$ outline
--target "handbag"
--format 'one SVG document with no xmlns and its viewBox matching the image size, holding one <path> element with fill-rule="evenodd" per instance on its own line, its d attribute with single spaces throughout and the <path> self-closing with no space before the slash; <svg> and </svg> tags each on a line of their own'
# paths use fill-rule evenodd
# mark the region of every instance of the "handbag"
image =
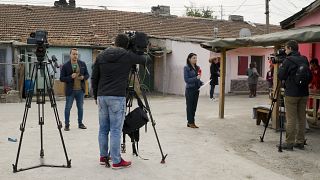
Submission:
<svg viewBox="0 0 320 180">
<path fill-rule="evenodd" d="M 149 121 L 146 110 L 143 109 L 145 108 L 139 107 L 136 108 L 130 112 L 126 115 L 123 127 L 123 133 L 128 134 L 133 132 L 137 130 L 143 126 Z"/>
</svg>

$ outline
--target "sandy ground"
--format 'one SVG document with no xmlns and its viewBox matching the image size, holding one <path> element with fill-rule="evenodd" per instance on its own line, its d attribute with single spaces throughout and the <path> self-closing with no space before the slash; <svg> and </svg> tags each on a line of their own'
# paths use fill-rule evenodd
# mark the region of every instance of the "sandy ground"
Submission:
<svg viewBox="0 0 320 180">
<path fill-rule="evenodd" d="M 92 99 L 85 100 L 84 122 L 87 126 L 88 130 L 81 130 L 77 128 L 76 119 L 76 109 L 74 105 L 71 115 L 71 130 L 63 133 L 68 155 L 72 160 L 72 168 L 57 168 L 43 167 L 15 173 L 12 172 L 12 165 L 15 161 L 18 146 L 18 142 L 8 142 L 8 136 L 19 140 L 20 134 L 19 127 L 21 123 L 25 105 L 24 103 L 0 104 L 0 120 L 1 124 L 0 137 L 0 180 L 22 179 L 26 180 L 31 179 L 111 179 L 174 179 L 224 179 L 228 180 L 249 179 L 274 180 L 297 179 L 320 180 L 320 129 L 312 129 L 307 133 L 308 145 L 305 150 L 295 150 L 291 152 L 284 151 L 282 154 L 278 152 L 276 146 L 279 140 L 279 134 L 268 127 L 264 144 L 258 140 L 263 131 L 263 126 L 256 126 L 252 116 L 252 107 L 255 105 L 268 103 L 267 96 L 262 95 L 250 100 L 245 94 L 239 96 L 226 96 L 225 119 L 218 119 L 218 102 L 213 102 L 207 97 L 200 97 L 196 119 L 196 123 L 201 127 L 197 129 L 186 128 L 185 97 L 173 96 L 160 97 L 156 96 L 149 97 L 150 104 L 162 148 L 165 154 L 169 154 L 165 164 L 160 164 L 161 156 L 151 124 L 149 122 L 147 134 L 141 129 L 141 139 L 139 145 L 140 155 L 150 160 L 145 160 L 131 155 L 131 146 L 127 137 L 127 153 L 123 154 L 124 158 L 133 161 L 132 167 L 125 169 L 115 170 L 99 165 L 98 161 L 99 155 L 97 136 L 98 132 L 97 107 Z M 41 161 L 39 156 L 40 148 L 40 140 L 37 110 L 37 105 L 33 103 L 29 113 L 24 134 L 18 168 L 25 168 L 43 163 L 58 165 L 67 164 L 55 122 L 54 115 L 49 104 L 45 104 L 44 147 L 44 157 Z M 57 101 L 60 118 L 64 120 L 63 111 L 65 101 Z"/>
</svg>

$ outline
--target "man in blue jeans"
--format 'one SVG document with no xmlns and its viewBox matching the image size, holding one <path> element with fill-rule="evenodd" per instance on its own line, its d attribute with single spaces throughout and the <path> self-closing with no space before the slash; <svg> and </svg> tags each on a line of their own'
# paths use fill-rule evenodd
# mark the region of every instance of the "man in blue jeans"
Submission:
<svg viewBox="0 0 320 180">
<path fill-rule="evenodd" d="M 113 163 L 111 168 L 119 168 L 128 167 L 131 165 L 131 161 L 126 161 L 121 158 L 120 151 L 121 136 L 126 110 L 126 88 L 128 84 L 129 73 L 133 65 L 138 64 L 145 64 L 147 61 L 147 57 L 143 55 L 138 55 L 128 50 L 127 50 L 129 39 L 126 34 L 118 34 L 115 40 L 115 47 L 108 48 L 98 55 L 93 68 L 92 79 L 92 85 L 94 97 L 97 101 L 99 109 L 99 134 L 98 138 L 100 151 L 100 164 L 106 164 L 109 158 L 108 151 L 110 151 L 110 155 Z M 110 134 L 110 149 L 109 146 L 109 132 Z"/>
<path fill-rule="evenodd" d="M 66 62 L 62 67 L 60 75 L 60 81 L 65 82 L 65 93 L 66 97 L 65 112 L 65 126 L 64 130 L 69 132 L 70 128 L 70 110 L 71 110 L 74 99 L 76 100 L 76 103 L 78 111 L 78 127 L 81 129 L 86 129 L 86 126 L 82 123 L 83 117 L 83 108 L 84 98 L 85 86 L 85 82 L 89 77 L 89 76 L 86 64 L 82 61 L 78 60 L 78 51 L 75 47 L 70 50 L 70 61 Z"/>
</svg>

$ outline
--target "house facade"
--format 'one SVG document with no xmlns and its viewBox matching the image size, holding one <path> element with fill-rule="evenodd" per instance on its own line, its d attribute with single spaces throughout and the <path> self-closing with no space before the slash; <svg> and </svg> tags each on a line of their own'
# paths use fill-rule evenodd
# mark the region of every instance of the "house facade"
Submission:
<svg viewBox="0 0 320 180">
<path fill-rule="evenodd" d="M 282 29 L 288 29 L 301 27 L 305 27 L 315 25 L 319 25 L 320 23 L 320 0 L 316 0 L 306 7 L 303 8 L 303 9 L 292 16 L 282 21 L 280 24 Z M 318 58 L 316 59 L 320 60 L 320 43 L 318 42 L 316 43 L 311 43 L 299 44 L 299 49 L 300 53 L 306 56 L 309 60 L 313 58 Z"/>
<path fill-rule="evenodd" d="M 209 81 L 210 75 L 210 70 L 209 57 L 219 57 L 220 53 L 214 53 L 199 46 L 199 42 L 195 42 L 191 40 L 186 41 L 167 39 L 162 41 L 164 41 L 169 52 L 164 60 L 163 56 L 155 57 L 154 76 L 155 76 L 154 85 L 156 91 L 172 94 L 184 95 L 185 87 L 183 76 L 183 68 L 186 64 L 186 59 L 189 53 L 193 52 L 197 54 L 198 61 L 197 63 L 202 70 L 202 81 L 205 82 Z M 247 81 L 246 70 L 251 62 L 256 62 L 260 76 L 259 81 L 259 91 L 267 91 L 267 85 L 265 79 L 266 73 L 269 69 L 269 61 L 267 60 L 270 55 L 274 51 L 272 47 L 266 47 L 262 48 L 256 47 L 258 48 L 240 48 L 228 51 L 226 57 L 227 57 L 226 78 L 226 92 L 228 93 L 232 92 L 247 91 Z M 208 84 L 201 91 L 200 95 L 209 95 L 210 88 Z M 215 89 L 215 93 L 219 93 L 219 84 Z"/>
<path fill-rule="evenodd" d="M 239 37 L 239 32 L 243 29 L 247 29 L 252 35 L 263 34 L 266 27 L 262 24 L 255 24 L 246 22 L 239 18 L 224 20 L 217 20 L 200 18 L 172 16 L 161 12 L 154 13 L 142 13 L 107 10 L 87 9 L 72 7 L 25 6 L 21 5 L 0 5 L 0 18 L 3 22 L 4 26 L 0 26 L 0 41 L 5 40 L 15 40 L 21 42 L 26 42 L 30 32 L 40 29 L 48 30 L 48 41 L 51 45 L 48 49 L 48 57 L 55 55 L 58 59 L 58 64 L 61 65 L 66 61 L 71 47 L 79 47 L 80 59 L 85 61 L 91 75 L 91 67 L 94 60 L 99 51 L 112 44 L 115 36 L 119 33 L 129 30 L 141 31 L 146 33 L 150 37 L 150 41 L 155 45 L 155 49 L 160 49 L 160 52 L 155 51 L 151 51 L 152 63 L 151 74 L 147 74 L 145 79 L 149 89 L 166 93 L 184 95 L 183 66 L 185 65 L 187 55 L 191 52 L 198 54 L 198 63 L 203 70 L 203 81 L 209 80 L 209 66 L 208 59 L 212 56 L 219 56 L 218 54 L 214 54 L 200 47 L 200 43 L 209 40 L 216 38 Z M 272 48 L 258 48 L 252 49 L 249 48 L 245 49 L 228 51 L 227 56 L 227 60 L 233 62 L 227 68 L 227 72 L 233 72 L 227 76 L 226 91 L 231 92 L 233 87 L 231 84 L 232 80 L 239 80 L 241 81 L 247 77 L 243 73 L 249 65 L 251 61 L 257 62 L 261 75 L 261 80 L 263 80 L 267 69 L 266 60 L 268 56 L 272 51 Z M 271 32 L 279 31 L 280 27 L 270 25 Z M 201 94 L 205 95 L 209 94 L 209 87 L 205 87 Z M 41 16 L 45 12 L 51 16 Z M 27 68 L 25 71 L 27 73 L 31 70 Z M 59 69 L 56 75 L 59 78 Z"/>
</svg>

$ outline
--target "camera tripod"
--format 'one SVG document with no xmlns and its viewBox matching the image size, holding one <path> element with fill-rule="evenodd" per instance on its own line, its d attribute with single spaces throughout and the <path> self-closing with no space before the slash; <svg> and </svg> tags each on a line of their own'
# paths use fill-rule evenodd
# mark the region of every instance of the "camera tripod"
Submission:
<svg viewBox="0 0 320 180">
<path fill-rule="evenodd" d="M 157 141 L 160 151 L 162 157 L 161 162 L 161 163 L 165 163 L 165 160 L 168 154 L 164 155 L 158 136 L 155 126 L 156 124 L 153 118 L 149 104 L 147 98 L 145 90 L 142 86 L 141 88 L 141 80 L 140 80 L 136 65 L 134 65 L 131 69 L 131 71 L 129 77 L 127 91 L 127 106 L 129 109 L 130 110 L 131 105 L 132 107 L 132 103 L 134 95 L 133 96 L 135 86 L 135 82 L 137 79 L 139 89 L 140 89 L 144 101 L 145 107 L 149 115 L 152 125 Z M 122 153 L 126 151 L 125 142 L 125 134 L 123 134 L 123 144 L 121 144 Z M 132 142 L 133 154 L 137 156 L 137 151 L 135 147 L 135 142 Z M 139 132 L 138 134 L 134 134 L 134 136 L 138 137 L 139 136 Z M 132 85 L 130 85 L 130 82 L 132 82 Z M 138 105 L 139 103 L 139 98 L 138 100 Z M 140 106 L 144 106 L 142 105 L 140 104 Z M 141 99 L 140 102 L 141 104 Z M 136 138 L 131 138 L 134 139 Z"/>
<path fill-rule="evenodd" d="M 279 115 L 278 114 L 279 120 L 279 128 L 280 134 L 278 150 L 280 152 L 282 152 L 282 133 L 284 130 L 284 118 L 282 114 L 281 116 L 281 109 L 285 110 L 284 109 L 284 102 L 283 95 L 281 95 L 281 82 L 278 81 L 276 85 L 275 91 L 272 98 L 272 95 L 271 98 L 272 102 L 270 106 L 269 111 L 267 118 L 267 122 L 263 125 L 265 126 L 264 131 L 262 136 L 260 136 L 260 142 L 264 142 L 264 138 L 266 131 L 267 128 L 269 124 L 276 101 L 277 102 L 281 105 L 279 105 L 279 111 L 278 109 Z"/>
<path fill-rule="evenodd" d="M 15 164 L 13 164 L 13 173 L 17 172 L 36 168 L 41 167 L 52 167 L 71 168 L 71 160 L 69 160 L 61 130 L 62 126 L 59 116 L 55 99 L 52 82 L 48 69 L 48 62 L 38 60 L 38 61 L 34 63 L 31 76 L 30 86 L 30 90 L 27 91 L 26 101 L 24 113 L 22 122 L 20 125 L 20 129 L 21 133 L 19 143 Z M 44 108 L 46 92 L 48 94 L 51 104 L 51 108 L 53 108 L 55 118 L 57 126 L 60 136 L 67 164 L 68 165 L 50 165 L 42 163 L 39 165 L 34 166 L 22 169 L 18 169 L 18 163 L 21 147 L 27 119 L 29 108 L 31 108 L 32 98 L 34 94 L 34 88 L 36 85 L 36 102 L 38 105 L 38 116 L 40 128 L 40 142 L 41 144 L 40 149 L 40 156 L 41 160 L 44 156 L 43 141 L 43 136 L 44 114 Z M 41 88 L 38 81 L 42 79 L 43 80 L 43 84 Z"/>
</svg>

